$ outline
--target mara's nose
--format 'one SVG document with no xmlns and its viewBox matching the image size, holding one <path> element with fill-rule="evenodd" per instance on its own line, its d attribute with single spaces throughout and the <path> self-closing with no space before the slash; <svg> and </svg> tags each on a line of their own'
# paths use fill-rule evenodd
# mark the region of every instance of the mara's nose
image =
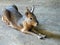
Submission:
<svg viewBox="0 0 60 45">
<path fill-rule="evenodd" d="M 39 25 L 39 22 L 37 20 L 37 25 Z"/>
<path fill-rule="evenodd" d="M 38 26 L 39 25 L 38 21 L 36 24 L 35 22 L 35 26 Z"/>
</svg>

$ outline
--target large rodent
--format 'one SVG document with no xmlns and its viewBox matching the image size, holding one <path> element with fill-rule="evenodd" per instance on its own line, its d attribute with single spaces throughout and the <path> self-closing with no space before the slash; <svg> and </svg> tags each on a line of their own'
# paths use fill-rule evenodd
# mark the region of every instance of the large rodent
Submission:
<svg viewBox="0 0 60 45">
<path fill-rule="evenodd" d="M 36 17 L 33 12 L 34 10 L 34 9 L 33 7 L 31 11 L 27 8 L 26 7 L 27 11 L 26 10 L 25 15 L 22 15 L 19 11 L 16 5 L 12 5 L 7 7 L 6 7 L 3 12 L 2 19 L 2 21 L 6 23 L 7 25 L 20 31 L 24 33 L 33 34 L 33 33 L 29 31 L 32 27 L 34 27 L 38 26 L 39 23 L 38 22 Z M 37 35 L 35 36 L 39 37 L 39 33 L 35 31 L 32 32 L 36 33 L 33 35 Z M 42 37 L 44 37 L 43 35 Z M 40 36 L 40 38 L 41 38 L 41 37 Z"/>
</svg>

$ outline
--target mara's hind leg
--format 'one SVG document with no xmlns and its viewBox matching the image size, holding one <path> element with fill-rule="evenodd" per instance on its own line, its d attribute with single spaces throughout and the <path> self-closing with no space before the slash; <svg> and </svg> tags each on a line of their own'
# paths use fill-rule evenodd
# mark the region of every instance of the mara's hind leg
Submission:
<svg viewBox="0 0 60 45">
<path fill-rule="evenodd" d="M 23 27 L 16 25 L 18 24 L 14 21 L 15 19 L 13 15 L 10 14 L 12 13 L 8 10 L 4 10 L 2 18 L 3 23 L 4 22 L 9 26 L 18 30 L 19 30 Z"/>
<path fill-rule="evenodd" d="M 16 24 L 18 23 L 12 22 L 11 22 L 9 26 L 19 31 L 22 29 L 22 26 L 18 25 Z"/>
<path fill-rule="evenodd" d="M 8 25 L 8 26 L 12 26 L 12 22 L 10 21 L 6 15 L 3 15 L 2 17 L 2 21 Z"/>
<path fill-rule="evenodd" d="M 10 20 L 9 20 L 7 16 L 3 15 L 2 17 L 2 21 L 8 25 L 9 26 L 20 31 L 20 30 L 22 27 L 23 26 L 18 26 L 17 23 L 13 22 Z"/>
<path fill-rule="evenodd" d="M 11 15 L 10 17 L 10 11 L 6 10 L 3 12 L 2 21 L 5 22 L 8 26 L 10 23 L 10 19 Z"/>
</svg>

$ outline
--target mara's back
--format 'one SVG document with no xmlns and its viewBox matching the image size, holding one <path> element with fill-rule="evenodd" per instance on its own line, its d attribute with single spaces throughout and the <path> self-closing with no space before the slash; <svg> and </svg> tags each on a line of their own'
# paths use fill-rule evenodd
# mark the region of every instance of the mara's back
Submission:
<svg viewBox="0 0 60 45">
<path fill-rule="evenodd" d="M 21 19 L 19 18 L 22 18 L 22 16 L 20 12 L 19 13 L 18 9 L 16 5 L 13 5 L 6 7 L 5 10 L 8 10 L 13 21 L 19 22 L 17 21 Z"/>
</svg>

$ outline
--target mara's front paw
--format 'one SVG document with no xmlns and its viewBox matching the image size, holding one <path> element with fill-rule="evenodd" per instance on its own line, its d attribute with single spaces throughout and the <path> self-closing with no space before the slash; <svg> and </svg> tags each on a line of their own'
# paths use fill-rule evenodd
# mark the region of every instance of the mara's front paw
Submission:
<svg viewBox="0 0 60 45">
<path fill-rule="evenodd" d="M 38 37 L 38 39 L 44 39 L 48 36 L 44 35 L 40 35 L 36 37 Z"/>
</svg>

